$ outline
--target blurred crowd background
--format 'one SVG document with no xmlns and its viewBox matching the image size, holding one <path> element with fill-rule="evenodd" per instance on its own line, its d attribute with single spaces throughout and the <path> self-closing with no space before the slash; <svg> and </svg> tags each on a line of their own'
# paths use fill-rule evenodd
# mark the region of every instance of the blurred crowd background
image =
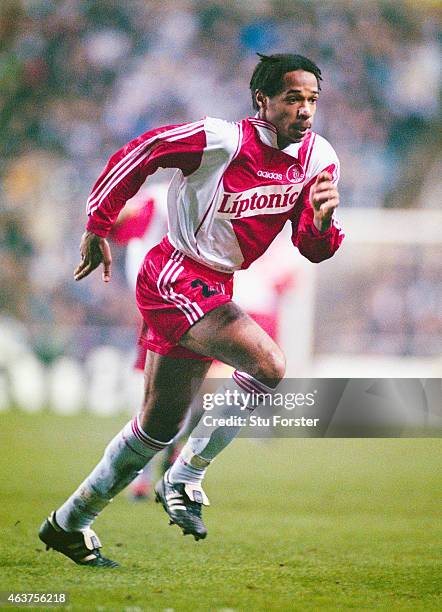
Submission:
<svg viewBox="0 0 442 612">
<path fill-rule="evenodd" d="M 71 274 L 78 261 L 78 245 L 85 222 L 85 201 L 90 189 L 109 156 L 131 138 L 156 126 L 198 119 L 206 114 L 236 120 L 252 113 L 248 84 L 258 53 L 293 52 L 308 56 L 320 65 L 324 78 L 315 129 L 331 141 L 342 161 L 341 196 L 343 209 L 414 208 L 430 209 L 440 207 L 440 46 L 439 2 L 280 0 L 254 0 L 231 2 L 208 0 L 130 0 L 2 0 L 0 7 L 0 330 L 23 337 L 40 359 L 48 364 L 59 355 L 83 356 L 95 345 L 108 344 L 129 351 L 135 342 L 137 310 L 124 276 L 124 248 L 114 247 L 114 278 L 105 288 L 97 277 L 75 284 Z M 321 304 L 337 321 L 332 330 L 320 324 L 315 327 L 315 351 L 429 356 L 439 354 L 442 335 L 441 247 L 414 244 L 404 253 L 392 248 L 384 258 L 376 247 L 356 254 L 336 283 L 318 288 Z M 365 262 L 363 277 L 355 261 Z M 256 291 L 263 291 L 258 279 Z"/>
</svg>

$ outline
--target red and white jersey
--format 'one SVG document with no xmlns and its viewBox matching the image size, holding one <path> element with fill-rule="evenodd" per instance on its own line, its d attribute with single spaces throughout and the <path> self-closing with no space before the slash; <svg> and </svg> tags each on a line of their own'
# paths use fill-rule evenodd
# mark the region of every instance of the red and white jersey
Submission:
<svg viewBox="0 0 442 612">
<path fill-rule="evenodd" d="M 152 130 L 133 140 L 112 156 L 95 185 L 88 200 L 87 210 L 89 215 L 87 230 L 106 237 L 125 202 L 137 192 L 147 177 L 160 168 L 176 168 L 168 193 L 169 239 L 173 246 L 192 258 L 216 270 L 230 272 L 246 268 L 266 250 L 288 220 L 292 225 L 292 242 L 310 261 L 319 262 L 332 256 L 342 242 L 343 234 L 335 220 L 327 231 L 320 233 L 313 224 L 313 210 L 309 201 L 309 191 L 320 171 L 328 170 L 336 184 L 339 176 L 339 163 L 335 151 L 325 139 L 310 131 L 301 143 L 291 144 L 282 150 L 278 149 L 276 128 L 272 124 L 257 118 L 248 118 L 236 123 L 208 117 L 200 121 Z"/>
</svg>

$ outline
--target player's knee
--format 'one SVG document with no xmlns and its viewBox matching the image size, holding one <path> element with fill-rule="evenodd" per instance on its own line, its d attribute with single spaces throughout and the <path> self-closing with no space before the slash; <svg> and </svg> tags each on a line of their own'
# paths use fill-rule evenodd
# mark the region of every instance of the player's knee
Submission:
<svg viewBox="0 0 442 612">
<path fill-rule="evenodd" d="M 286 361 L 283 352 L 276 346 L 275 346 L 264 354 L 259 366 L 259 370 L 256 374 L 256 378 L 257 378 L 269 386 L 273 387 L 277 385 L 284 377 L 286 369 Z"/>
</svg>

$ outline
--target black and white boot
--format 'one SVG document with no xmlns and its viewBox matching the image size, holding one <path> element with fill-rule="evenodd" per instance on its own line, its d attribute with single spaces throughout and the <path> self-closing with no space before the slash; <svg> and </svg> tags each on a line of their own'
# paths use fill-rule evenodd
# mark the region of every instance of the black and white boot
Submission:
<svg viewBox="0 0 442 612">
<path fill-rule="evenodd" d="M 98 537 L 93 530 L 89 529 L 83 531 L 67 532 L 60 528 L 56 521 L 55 512 L 53 512 L 42 524 L 39 531 L 39 537 L 42 542 L 46 544 L 46 550 L 53 549 L 67 556 L 77 564 L 93 567 L 113 568 L 118 567 L 118 563 L 102 556 L 100 552 L 101 543 Z"/>
<path fill-rule="evenodd" d="M 202 519 L 202 505 L 208 506 L 210 503 L 204 491 L 199 485 L 180 483 L 171 483 L 168 479 L 168 472 L 166 472 L 163 477 L 155 486 L 156 501 L 161 504 L 168 515 L 170 519 L 170 524 L 177 524 L 182 530 L 184 535 L 192 534 L 196 540 L 203 539 L 207 536 L 207 530 Z"/>
</svg>

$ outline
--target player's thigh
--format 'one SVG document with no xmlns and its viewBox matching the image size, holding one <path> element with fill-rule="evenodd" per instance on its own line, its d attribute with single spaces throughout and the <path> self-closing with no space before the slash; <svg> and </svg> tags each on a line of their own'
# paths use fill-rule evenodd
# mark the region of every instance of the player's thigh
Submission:
<svg viewBox="0 0 442 612">
<path fill-rule="evenodd" d="M 233 302 L 229 302 L 208 313 L 185 333 L 180 340 L 181 345 L 197 353 L 211 357 L 254 376 L 263 381 L 278 381 L 283 378 L 285 370 L 285 359 L 281 350 L 273 340 L 252 318 Z"/>
<path fill-rule="evenodd" d="M 144 394 L 141 418 L 141 425 L 149 423 L 151 432 L 161 424 L 162 428 L 174 423 L 178 422 L 182 419 L 199 389 L 210 367 L 211 362 L 188 358 L 174 358 L 147 351 L 144 375 Z"/>
</svg>

